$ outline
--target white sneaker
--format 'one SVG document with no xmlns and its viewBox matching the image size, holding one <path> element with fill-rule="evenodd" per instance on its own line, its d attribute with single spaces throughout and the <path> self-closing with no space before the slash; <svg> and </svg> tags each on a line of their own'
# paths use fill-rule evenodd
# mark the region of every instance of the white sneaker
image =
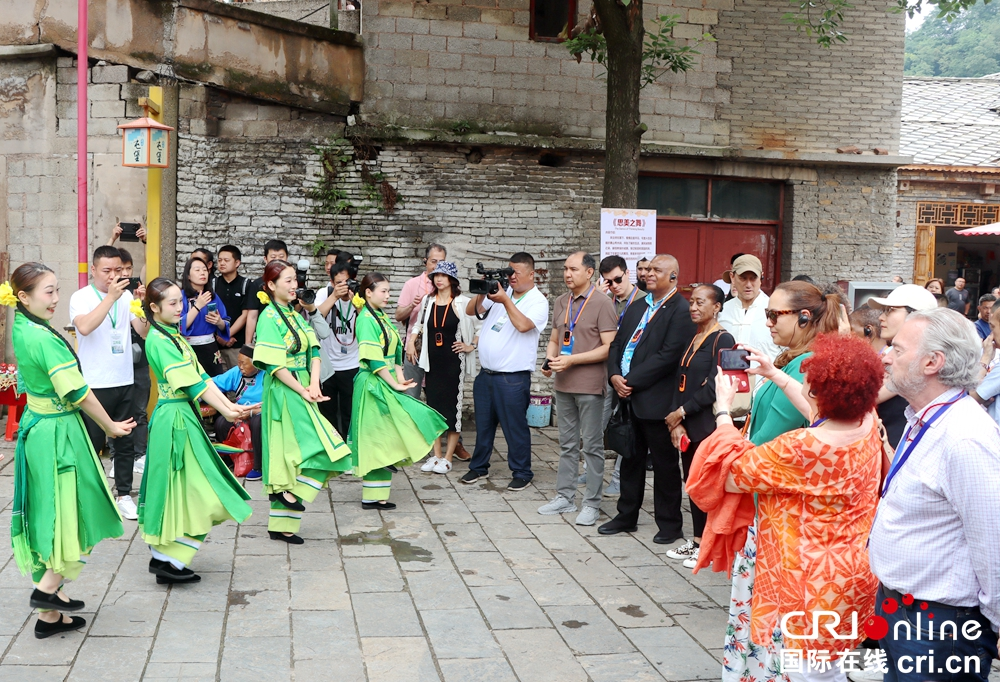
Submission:
<svg viewBox="0 0 1000 682">
<path fill-rule="evenodd" d="M 118 498 L 117 499 L 117 505 L 123 517 L 124 518 L 130 520 L 137 520 L 137 508 L 131 496 L 123 496 Z"/>
<path fill-rule="evenodd" d="M 600 515 L 600 508 L 588 506 L 583 506 L 575 521 L 575 525 L 588 526 L 594 526 Z"/>
<path fill-rule="evenodd" d="M 442 458 L 437 460 L 432 469 L 433 473 L 440 474 L 446 474 L 450 472 L 452 468 L 452 463 L 445 459 L 446 458 Z"/>
<path fill-rule="evenodd" d="M 698 562 L 699 557 L 700 547 L 695 547 L 693 554 L 690 558 L 684 560 L 682 564 L 684 568 L 693 569 L 695 568 Z"/>
<path fill-rule="evenodd" d="M 573 512 L 577 510 L 575 504 L 558 494 L 553 500 L 542 506 L 538 509 L 538 513 L 542 515 L 556 515 L 564 513 Z"/>
<path fill-rule="evenodd" d="M 438 457 L 430 456 L 424 463 L 421 467 L 421 471 L 426 472 L 432 472 L 437 463 L 441 460 Z"/>
<path fill-rule="evenodd" d="M 671 549 L 666 552 L 666 556 L 672 559 L 679 560 L 685 560 L 697 555 L 697 548 L 691 540 L 688 540 L 682 545 Z"/>
<path fill-rule="evenodd" d="M 847 674 L 849 680 L 856 682 L 881 682 L 884 678 L 884 674 L 877 669 L 866 669 L 862 671 L 852 671 Z"/>
<path fill-rule="evenodd" d="M 144 467 L 146 459 L 145 455 L 135 459 L 133 467 L 133 473 L 144 474 Z"/>
</svg>

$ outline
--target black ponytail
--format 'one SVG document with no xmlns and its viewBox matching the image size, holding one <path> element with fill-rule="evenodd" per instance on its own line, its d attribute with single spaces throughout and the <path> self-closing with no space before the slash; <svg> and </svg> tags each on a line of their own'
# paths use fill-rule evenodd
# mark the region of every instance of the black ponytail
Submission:
<svg viewBox="0 0 1000 682">
<path fill-rule="evenodd" d="M 387 330 L 374 310 L 366 300 L 364 304 L 379 326 L 383 336 L 383 355 L 385 358 L 388 354 L 389 346 L 389 338 Z"/>
<path fill-rule="evenodd" d="M 16 306 L 17 312 L 25 316 L 30 321 L 44 328 L 62 342 L 74 357 L 79 371 L 82 373 L 82 368 L 80 360 L 72 344 L 49 324 L 48 322 L 30 313 L 19 300 Z"/>
<path fill-rule="evenodd" d="M 294 340 L 292 347 L 290 350 L 291 355 L 296 355 L 302 350 L 302 342 L 299 334 L 296 328 L 293 328 L 283 312 L 280 305 L 275 303 L 274 307 L 277 312 L 288 329 L 292 332 Z"/>
</svg>

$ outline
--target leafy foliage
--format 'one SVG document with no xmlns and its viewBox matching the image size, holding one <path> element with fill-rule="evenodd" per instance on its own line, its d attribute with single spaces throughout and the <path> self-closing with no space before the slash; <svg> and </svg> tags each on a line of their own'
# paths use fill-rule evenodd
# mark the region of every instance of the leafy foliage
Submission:
<svg viewBox="0 0 1000 682">
<path fill-rule="evenodd" d="M 854 7 L 846 0 L 791 0 L 797 9 L 784 15 L 783 20 L 806 32 L 810 36 L 815 35 L 818 43 L 825 47 L 829 47 L 835 42 L 846 42 L 848 38 L 842 29 L 845 13 Z M 937 17 L 949 22 L 954 20 L 964 10 L 974 7 L 980 0 L 893 0 L 894 4 L 890 6 L 889 11 L 900 13 L 905 11 L 910 18 L 922 10 L 925 5 L 937 7 L 938 11 Z M 983 0 L 983 4 L 989 4 L 990 0 Z"/>
<path fill-rule="evenodd" d="M 679 46 L 671 36 L 673 28 L 677 25 L 679 17 L 675 15 L 662 15 L 652 20 L 653 28 L 646 32 L 642 52 L 641 87 L 648 85 L 670 70 L 675 73 L 689 70 L 693 66 L 695 57 L 699 52 L 691 45 Z M 587 54 L 592 61 L 603 66 L 607 63 L 607 43 L 599 25 L 595 22 L 591 22 L 579 34 L 563 42 L 564 47 L 580 62 L 583 54 Z M 713 37 L 707 33 L 703 35 L 702 41 L 714 41 Z M 623 4 L 629 4 L 622 0 Z"/>
<path fill-rule="evenodd" d="M 1000 2 L 977 5 L 962 12 L 951 20 L 937 16 L 926 19 L 920 28 L 907 36 L 905 59 L 905 74 L 909 76 L 976 77 L 1000 72 Z"/>
</svg>

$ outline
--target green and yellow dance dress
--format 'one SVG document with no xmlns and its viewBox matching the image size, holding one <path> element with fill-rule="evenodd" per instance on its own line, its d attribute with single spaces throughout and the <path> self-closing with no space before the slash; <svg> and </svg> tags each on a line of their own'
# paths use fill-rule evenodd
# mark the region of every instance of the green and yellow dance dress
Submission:
<svg viewBox="0 0 1000 682">
<path fill-rule="evenodd" d="M 319 357 L 319 342 L 312 328 L 290 307 L 281 306 L 287 326 L 276 308 L 277 302 L 271 302 L 261 312 L 258 320 L 253 360 L 256 367 L 265 371 L 261 414 L 263 485 L 268 495 L 288 491 L 304 502 L 311 503 L 329 479 L 351 469 L 350 451 L 329 421 L 322 416 L 316 404 L 306 400 L 274 376 L 278 370 L 287 369 L 304 388 L 309 386 L 312 360 Z M 275 532 L 297 533 L 301 524 L 302 512 L 287 508 L 278 501 L 271 501 L 268 529 Z M 299 340 L 299 352 L 292 353 L 296 336 Z"/>
<path fill-rule="evenodd" d="M 240 523 L 250 516 L 249 495 L 220 458 L 201 423 L 197 401 L 206 390 L 209 377 L 199 364 L 193 350 L 175 328 L 163 326 L 170 337 L 151 327 L 146 340 L 146 353 L 157 382 L 159 399 L 149 419 L 149 437 L 145 470 L 140 488 L 138 519 L 144 541 L 150 546 L 154 558 L 183 568 L 189 565 L 211 528 L 230 519 Z"/>
<path fill-rule="evenodd" d="M 365 305 L 358 313 L 355 329 L 359 347 L 360 367 L 354 381 L 351 425 L 348 438 L 356 475 L 363 477 L 363 502 L 372 502 L 389 499 L 392 472 L 385 467 L 410 465 L 426 456 L 435 441 L 447 428 L 447 423 L 440 414 L 422 402 L 406 394 L 394 390 L 376 373 L 383 368 L 393 371 L 395 366 L 402 364 L 402 344 L 395 325 L 382 310 L 374 311 Z"/>
<path fill-rule="evenodd" d="M 70 350 L 50 329 L 16 312 L 12 332 L 14 353 L 18 364 L 20 391 L 27 394 L 27 407 L 20 420 L 14 466 L 14 497 L 11 532 L 16 563 L 23 574 L 30 572 L 36 587 L 48 568 L 70 580 L 77 577 L 94 546 L 103 539 L 120 537 L 123 533 L 121 518 L 80 415 L 80 404 L 90 391 Z"/>
</svg>

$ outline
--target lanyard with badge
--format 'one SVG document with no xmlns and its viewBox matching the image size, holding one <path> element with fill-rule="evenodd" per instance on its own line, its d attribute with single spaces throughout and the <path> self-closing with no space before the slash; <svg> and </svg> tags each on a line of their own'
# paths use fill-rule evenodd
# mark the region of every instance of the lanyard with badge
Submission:
<svg viewBox="0 0 1000 682">
<path fill-rule="evenodd" d="M 701 337 L 696 336 L 691 342 L 683 355 L 679 365 L 679 377 L 678 392 L 685 392 L 687 381 L 687 371 L 696 354 L 705 341 L 717 330 L 721 329 L 719 323 L 715 322 L 712 327 Z"/>
<path fill-rule="evenodd" d="M 336 340 L 340 346 L 340 353 L 346 355 L 350 346 L 354 344 L 355 340 L 355 330 L 352 322 L 354 318 L 353 307 L 348 303 L 351 309 L 346 317 L 343 316 L 340 307 L 340 301 L 334 302 L 335 315 L 338 323 L 335 324 L 334 335 Z M 341 328 L 345 333 L 350 330 L 350 339 L 345 342 L 340 337 L 340 332 Z"/>
<path fill-rule="evenodd" d="M 881 492 L 881 497 L 885 498 L 891 482 L 934 422 L 939 418 L 952 406 L 967 395 L 963 390 L 957 397 L 950 401 L 942 404 L 940 409 L 926 422 L 919 418 L 915 425 L 920 429 L 910 442 L 913 427 L 909 428 L 897 447 L 895 455 Z"/>
<path fill-rule="evenodd" d="M 112 329 L 110 333 L 111 347 L 112 354 L 116 355 L 124 353 L 124 333 L 116 329 L 118 317 L 118 301 L 114 301 L 107 315 L 112 325 Z M 100 301 L 103 302 L 104 298 L 97 288 L 92 284 L 91 286 Z"/>
<path fill-rule="evenodd" d="M 618 316 L 618 326 L 620 326 L 623 318 L 628 308 L 632 303 L 636 295 L 639 290 L 638 286 L 633 286 L 633 289 L 625 305 L 622 309 L 622 312 Z"/>
<path fill-rule="evenodd" d="M 571 296 L 567 304 L 564 321 L 564 331 L 560 355 L 572 355 L 575 338 L 573 333 L 577 323 L 592 295 L 596 288 L 592 286 L 588 292 L 581 306 L 574 316 L 572 313 L 573 299 Z"/>
<path fill-rule="evenodd" d="M 505 311 L 503 315 L 496 323 L 492 325 L 490 329 L 495 332 L 500 332 L 503 327 L 509 319 L 509 316 L 504 307 Z M 515 308 L 519 303 L 531 291 L 529 290 L 513 301 Z"/>
</svg>

